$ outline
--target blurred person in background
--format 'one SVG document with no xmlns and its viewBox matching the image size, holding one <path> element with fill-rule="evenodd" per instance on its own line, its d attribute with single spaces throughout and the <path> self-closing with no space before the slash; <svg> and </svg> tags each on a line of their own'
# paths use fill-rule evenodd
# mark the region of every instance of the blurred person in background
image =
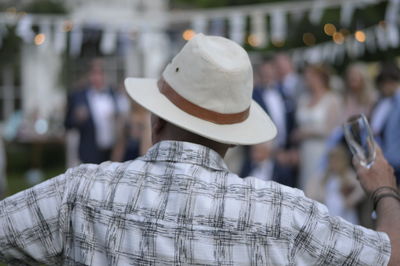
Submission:
<svg viewBox="0 0 400 266">
<path fill-rule="evenodd" d="M 299 74 L 295 70 L 291 58 L 286 53 L 280 53 L 275 56 L 274 61 L 274 67 L 276 68 L 277 76 L 277 89 L 281 94 L 284 100 L 286 113 L 285 115 L 286 117 L 287 136 L 291 135 L 296 126 L 296 110 L 298 103 L 298 98 L 302 95 L 304 91 L 304 87 L 303 82 Z"/>
<path fill-rule="evenodd" d="M 288 136 L 287 119 L 285 115 L 287 111 L 285 105 L 285 101 L 282 95 L 278 89 L 277 72 L 275 66 L 274 61 L 270 59 L 265 59 L 258 69 L 259 77 L 259 83 L 255 87 L 253 93 L 253 99 L 269 114 L 276 125 L 279 133 L 277 137 L 276 144 L 277 146 L 282 147 L 286 146 L 288 140 Z"/>
<path fill-rule="evenodd" d="M 284 98 L 281 92 L 278 88 L 278 77 L 275 60 L 266 58 L 259 68 L 259 84 L 256 85 L 253 92 L 253 98 L 270 116 L 276 125 L 279 133 L 273 145 L 268 149 L 272 149 L 271 155 L 274 162 L 274 180 L 282 184 L 294 187 L 296 186 L 297 168 L 296 153 L 291 149 L 290 134 L 291 128 L 290 130 L 289 124 L 294 124 L 291 117 L 292 113 L 287 110 L 287 106 Z M 250 165 L 255 165 L 260 163 L 258 162 L 245 163 L 242 175 L 246 175 L 249 174 Z M 255 147 L 256 150 L 262 147 Z"/>
<path fill-rule="evenodd" d="M 151 127 L 149 121 L 150 113 L 145 109 L 139 105 L 132 101 L 131 101 L 129 114 L 127 118 L 122 122 L 123 124 L 121 128 L 123 130 L 119 134 L 118 140 L 115 146 L 113 153 L 112 161 L 124 161 L 136 159 L 138 157 L 144 155 L 151 146 L 151 140 L 150 136 Z"/>
<path fill-rule="evenodd" d="M 377 99 L 377 94 L 373 89 L 371 80 L 367 72 L 366 66 L 361 63 L 352 63 L 347 68 L 345 74 L 345 89 L 341 92 L 343 96 L 343 114 L 341 118 L 341 122 L 332 132 L 327 140 L 327 154 L 342 141 L 344 140 L 344 134 L 342 124 L 348 120 L 352 116 L 360 114 L 364 114 L 368 118 Z M 325 159 L 327 157 L 326 153 Z"/>
<path fill-rule="evenodd" d="M 329 83 L 329 72 L 322 66 L 316 65 L 312 65 L 305 68 L 305 78 L 308 88 L 307 94 L 300 98 L 296 116 L 298 127 L 293 135 L 294 140 L 299 143 L 300 172 L 298 186 L 303 190 L 309 187 L 308 185 L 309 179 L 316 172 L 321 170 L 323 158 L 326 150 L 326 140 L 330 133 L 339 123 L 341 117 L 340 110 L 341 110 L 340 99 L 336 94 L 330 92 Z"/>
<path fill-rule="evenodd" d="M 276 177 L 275 164 L 273 157 L 273 142 L 267 142 L 263 143 L 250 146 L 250 155 L 251 163 L 249 171 L 246 176 L 252 176 L 256 177 L 265 181 L 274 180 L 274 177 Z"/>
<path fill-rule="evenodd" d="M 370 114 L 372 108 L 376 101 L 377 96 L 373 89 L 371 81 L 367 72 L 366 66 L 361 63 L 355 63 L 348 66 L 346 70 L 345 79 L 346 88 L 344 94 L 344 106 L 343 123 L 348 118 L 354 115 L 363 113 L 368 117 Z"/>
<path fill-rule="evenodd" d="M 117 131 L 120 112 L 118 105 L 118 101 L 115 93 L 107 83 L 102 61 L 96 59 L 91 62 L 88 74 L 88 83 L 84 89 L 71 94 L 68 98 L 68 103 L 65 123 L 66 129 L 77 129 L 79 133 L 79 149 L 78 147 L 79 158 L 82 163 L 100 163 L 104 161 L 110 160 L 113 147 L 116 142 Z"/>
<path fill-rule="evenodd" d="M 6 181 L 6 154 L 3 139 L 0 135 L 0 199 L 4 198 L 5 196 L 7 182 Z"/>
<path fill-rule="evenodd" d="M 357 176 L 351 165 L 351 159 L 346 147 L 340 144 L 329 152 L 328 164 L 327 168 L 321 176 L 313 176 L 314 180 L 308 183 L 309 188 L 307 190 L 309 194 L 310 198 L 317 200 L 326 205 L 331 215 L 339 216 L 352 223 L 356 224 L 360 223 L 357 207 L 366 196 L 362 188 L 357 180 Z M 367 213 L 370 215 L 371 212 Z"/>
<path fill-rule="evenodd" d="M 398 185 L 400 182 L 400 157 L 399 153 L 400 149 L 400 76 L 400 70 L 396 63 L 392 62 L 381 64 L 380 72 L 376 78 L 376 83 L 381 96 L 381 98 L 371 114 L 371 126 L 376 136 L 377 140 L 381 145 L 385 156 L 394 169 Z"/>
<path fill-rule="evenodd" d="M 289 98 L 297 102 L 298 97 L 303 93 L 304 87 L 303 82 L 301 76 L 297 73 L 295 69 L 292 61 L 289 55 L 284 53 L 278 53 L 274 58 L 274 65 L 276 68 L 278 85 L 279 89 L 285 98 Z"/>
</svg>

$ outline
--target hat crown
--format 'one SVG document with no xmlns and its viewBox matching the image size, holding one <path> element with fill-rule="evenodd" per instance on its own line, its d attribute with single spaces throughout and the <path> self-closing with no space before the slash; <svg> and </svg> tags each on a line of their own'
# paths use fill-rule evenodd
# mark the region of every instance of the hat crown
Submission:
<svg viewBox="0 0 400 266">
<path fill-rule="evenodd" d="M 163 72 L 163 77 L 170 86 L 181 96 L 192 103 L 206 109 L 223 114 L 229 114 L 241 112 L 249 108 L 251 103 L 253 84 L 253 75 L 251 63 L 246 52 L 241 46 L 234 42 L 225 38 L 216 36 L 206 36 L 202 34 L 197 34 L 191 39 L 173 59 Z"/>
</svg>

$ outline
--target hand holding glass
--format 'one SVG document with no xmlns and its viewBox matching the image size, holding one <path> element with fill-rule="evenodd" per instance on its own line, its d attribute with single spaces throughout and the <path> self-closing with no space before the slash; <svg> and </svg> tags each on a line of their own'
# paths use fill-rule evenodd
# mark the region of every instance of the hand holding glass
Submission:
<svg viewBox="0 0 400 266">
<path fill-rule="evenodd" d="M 362 114 L 350 117 L 347 122 L 343 125 L 345 138 L 350 149 L 354 156 L 356 156 L 360 162 L 361 165 L 369 169 L 373 165 L 376 155 L 375 144 L 372 132 L 366 117 Z"/>
</svg>

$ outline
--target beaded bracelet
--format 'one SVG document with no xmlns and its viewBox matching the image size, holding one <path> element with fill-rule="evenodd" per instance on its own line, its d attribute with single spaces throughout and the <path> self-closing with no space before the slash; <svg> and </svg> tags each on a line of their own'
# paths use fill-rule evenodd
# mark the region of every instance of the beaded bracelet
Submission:
<svg viewBox="0 0 400 266">
<path fill-rule="evenodd" d="M 371 198 L 373 203 L 373 209 L 376 210 L 377 205 L 379 201 L 383 198 L 387 197 L 391 197 L 397 199 L 400 203 L 400 195 L 397 189 L 390 187 L 384 186 L 377 189 L 371 194 Z M 384 190 L 388 190 L 388 192 L 378 193 Z"/>
<path fill-rule="evenodd" d="M 379 195 L 375 198 L 374 202 L 373 209 L 376 210 L 377 205 L 379 201 L 383 198 L 387 197 L 391 197 L 397 199 L 400 203 L 400 196 L 397 192 L 397 194 L 391 193 L 383 193 Z"/>
</svg>

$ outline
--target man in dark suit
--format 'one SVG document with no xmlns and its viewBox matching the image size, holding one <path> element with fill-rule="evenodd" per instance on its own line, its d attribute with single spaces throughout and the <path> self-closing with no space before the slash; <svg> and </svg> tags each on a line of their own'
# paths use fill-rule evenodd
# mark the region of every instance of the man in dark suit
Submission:
<svg viewBox="0 0 400 266">
<path fill-rule="evenodd" d="M 79 158 L 82 163 L 100 163 L 104 161 L 110 160 L 111 152 L 116 140 L 116 124 L 118 113 L 118 108 L 115 95 L 111 88 L 106 85 L 105 73 L 101 61 L 96 60 L 91 63 L 88 75 L 88 84 L 84 89 L 71 94 L 68 98 L 68 104 L 65 122 L 66 129 L 76 128 L 80 134 L 79 149 Z"/>
<path fill-rule="evenodd" d="M 259 73 L 260 83 L 254 89 L 253 94 L 253 98 L 270 116 L 277 127 L 279 133 L 275 141 L 273 146 L 269 147 L 270 151 L 267 152 L 269 159 L 271 173 L 270 173 L 272 180 L 276 181 L 282 184 L 294 187 L 296 186 L 296 172 L 295 161 L 296 153 L 290 148 L 290 134 L 291 126 L 288 120 L 287 114 L 288 114 L 285 100 L 278 88 L 277 72 L 276 74 L 274 61 L 270 59 L 266 59 L 259 68 Z M 257 150 L 262 149 L 262 145 L 258 147 L 252 147 L 248 157 L 248 161 L 243 164 L 242 175 L 250 175 L 255 172 L 259 172 L 260 167 L 265 169 L 265 165 L 260 165 L 260 162 L 251 159 L 254 153 L 258 154 Z"/>
</svg>

